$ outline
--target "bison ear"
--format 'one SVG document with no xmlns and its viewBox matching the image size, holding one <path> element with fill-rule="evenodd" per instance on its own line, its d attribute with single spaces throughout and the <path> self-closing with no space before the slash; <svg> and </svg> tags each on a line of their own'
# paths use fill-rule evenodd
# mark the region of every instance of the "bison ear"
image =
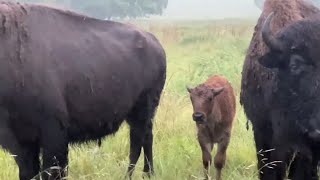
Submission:
<svg viewBox="0 0 320 180">
<path fill-rule="evenodd" d="M 217 87 L 219 88 L 214 88 L 212 89 L 213 95 L 214 97 L 218 95 L 222 92 L 223 92 L 224 88 L 225 87 Z"/>
<path fill-rule="evenodd" d="M 190 93 L 191 93 L 193 89 L 187 86 L 186 87 L 187 91 Z"/>
<path fill-rule="evenodd" d="M 278 57 L 280 56 L 274 53 L 268 53 L 258 59 L 259 64 L 267 68 L 278 68 L 280 67 L 280 63 L 281 63 L 279 58 Z"/>
</svg>

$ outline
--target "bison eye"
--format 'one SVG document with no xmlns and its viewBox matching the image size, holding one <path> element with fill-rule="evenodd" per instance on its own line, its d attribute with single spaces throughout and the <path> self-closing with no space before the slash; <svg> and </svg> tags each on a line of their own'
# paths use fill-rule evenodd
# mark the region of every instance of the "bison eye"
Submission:
<svg viewBox="0 0 320 180">
<path fill-rule="evenodd" d="M 290 64 L 290 68 L 292 71 L 296 71 L 298 69 L 298 65 L 296 64 L 292 64 L 291 66 Z"/>
<path fill-rule="evenodd" d="M 289 66 L 290 70 L 292 73 L 297 75 L 301 73 L 303 70 L 303 66 L 305 65 L 305 61 L 303 57 L 298 55 L 292 55 L 290 58 Z"/>
<path fill-rule="evenodd" d="M 211 102 L 213 98 L 211 97 L 209 97 L 208 100 L 209 101 Z"/>
</svg>

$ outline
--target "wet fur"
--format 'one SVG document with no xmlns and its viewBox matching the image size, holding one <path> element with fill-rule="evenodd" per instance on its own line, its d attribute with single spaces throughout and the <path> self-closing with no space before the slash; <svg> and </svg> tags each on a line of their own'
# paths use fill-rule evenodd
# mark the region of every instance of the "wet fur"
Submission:
<svg viewBox="0 0 320 180">
<path fill-rule="evenodd" d="M 202 124 L 197 123 L 197 129 L 198 139 L 202 152 L 203 163 L 205 170 L 206 176 L 208 176 L 211 163 L 212 159 L 211 154 L 214 144 L 218 145 L 217 153 L 214 159 L 214 164 L 217 171 L 216 179 L 221 180 L 221 172 L 225 164 L 226 160 L 226 153 L 230 140 L 236 109 L 235 97 L 233 89 L 230 83 L 223 76 L 215 75 L 210 77 L 206 82 L 195 87 L 191 93 L 193 97 L 192 103 L 195 110 L 196 110 L 195 104 L 199 99 L 204 97 L 194 95 L 200 93 L 206 93 L 204 89 L 209 88 L 219 88 L 224 87 L 223 91 L 219 94 L 213 98 L 213 105 L 205 108 L 211 109 L 211 114 L 206 114 L 206 121 Z"/>
<path fill-rule="evenodd" d="M 271 161 L 271 155 L 275 145 L 270 137 L 276 137 L 275 130 L 272 124 L 272 120 L 273 116 L 277 116 L 273 109 L 274 105 L 273 102 L 278 99 L 274 94 L 278 91 L 279 87 L 278 86 L 279 79 L 277 70 L 264 68 L 258 63 L 258 59 L 268 51 L 268 49 L 262 40 L 261 35 L 261 29 L 264 21 L 271 12 L 275 13 L 273 20 L 271 24 L 271 28 L 274 33 L 280 32 L 294 22 L 313 16 L 319 13 L 319 9 L 318 9 L 307 2 L 302 0 L 266 0 L 263 11 L 258 21 L 244 62 L 242 74 L 240 102 L 243 105 L 245 113 L 252 123 L 257 152 L 258 164 L 260 179 L 274 179 L 274 169 L 266 168 L 265 164 Z M 282 177 L 281 172 L 277 177 Z M 289 160 L 292 154 L 287 156 Z M 278 165 L 281 170 L 282 165 Z M 293 173 L 294 169 L 290 172 Z"/>
<path fill-rule="evenodd" d="M 153 174 L 152 141 L 152 119 L 155 113 L 166 78 L 166 55 L 161 45 L 154 36 L 135 27 L 110 21 L 102 21 L 72 12 L 40 5 L 23 5 L 7 2 L 0 2 L 0 36 L 1 40 L 0 59 L 0 146 L 16 156 L 16 161 L 19 167 L 19 176 L 21 180 L 29 179 L 38 174 L 40 170 L 39 153 L 43 150 L 43 170 L 56 165 L 66 168 L 68 161 L 68 144 L 92 141 L 98 141 L 107 135 L 115 134 L 125 119 L 130 126 L 130 165 L 128 169 L 130 176 L 143 148 L 145 153 L 145 172 Z M 53 177 L 61 172 L 53 171 Z M 62 171 L 63 177 L 67 173 Z"/>
</svg>

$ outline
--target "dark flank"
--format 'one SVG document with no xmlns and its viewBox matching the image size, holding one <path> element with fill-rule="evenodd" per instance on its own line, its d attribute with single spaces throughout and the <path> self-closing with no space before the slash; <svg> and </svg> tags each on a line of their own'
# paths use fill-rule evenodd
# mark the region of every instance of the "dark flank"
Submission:
<svg viewBox="0 0 320 180">
<path fill-rule="evenodd" d="M 43 179 L 62 179 L 68 173 L 65 169 L 68 163 L 68 144 L 98 140 L 117 131 L 122 123 L 126 120 L 130 126 L 130 165 L 128 170 L 130 176 L 143 148 L 145 156 L 144 172 L 153 173 L 153 150 L 152 119 L 155 113 L 166 78 L 166 55 L 158 40 L 152 35 L 133 26 L 109 21 L 102 21 L 68 11 L 56 9 L 39 5 L 22 5 L 1 1 L 0 6 L 0 116 L 0 145 L 12 154 L 16 155 L 15 159 L 19 167 L 19 174 L 20 180 L 28 180 L 45 170 L 49 171 L 53 175 L 49 177 L 47 173 L 43 173 Z M 43 166 L 40 167 L 39 156 L 40 148 L 43 154 Z M 58 165 L 63 171 L 48 168 Z"/>
</svg>

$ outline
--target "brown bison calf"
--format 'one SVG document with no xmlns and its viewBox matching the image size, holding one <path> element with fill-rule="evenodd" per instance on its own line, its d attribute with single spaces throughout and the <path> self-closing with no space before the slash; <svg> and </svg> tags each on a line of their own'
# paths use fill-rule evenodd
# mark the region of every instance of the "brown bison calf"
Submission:
<svg viewBox="0 0 320 180">
<path fill-rule="evenodd" d="M 218 149 L 214 161 L 215 167 L 217 171 L 216 176 L 216 180 L 221 180 L 221 171 L 225 164 L 226 158 L 226 151 L 230 141 L 231 132 L 236 109 L 235 96 L 231 85 L 224 76 L 215 75 L 208 79 L 205 83 L 201 84 L 194 88 L 187 88 L 192 102 L 194 112 L 193 115 L 193 119 L 196 123 L 198 131 L 198 140 L 201 147 L 202 153 L 203 163 L 207 179 L 209 175 L 209 168 L 211 164 L 211 152 L 213 148 L 214 143 L 218 143 Z"/>
</svg>

